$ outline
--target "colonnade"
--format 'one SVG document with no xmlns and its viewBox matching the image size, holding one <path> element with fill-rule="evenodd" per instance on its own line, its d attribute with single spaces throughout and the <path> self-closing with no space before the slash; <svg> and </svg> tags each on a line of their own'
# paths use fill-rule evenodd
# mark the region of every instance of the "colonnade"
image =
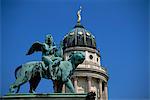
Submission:
<svg viewBox="0 0 150 100">
<path fill-rule="evenodd" d="M 98 79 L 98 86 L 97 90 L 98 90 L 97 94 L 98 98 L 97 96 L 98 100 L 108 100 L 108 87 L 107 83 L 103 81 L 100 79 Z M 88 76 L 87 79 L 87 88 L 89 90 L 84 92 L 90 92 L 91 91 L 92 83 L 92 77 Z M 78 77 L 73 77 L 73 82 L 76 93 L 78 93 L 78 89 L 77 91 L 78 87 Z M 63 86 L 63 92 L 65 92 L 65 86 Z"/>
</svg>

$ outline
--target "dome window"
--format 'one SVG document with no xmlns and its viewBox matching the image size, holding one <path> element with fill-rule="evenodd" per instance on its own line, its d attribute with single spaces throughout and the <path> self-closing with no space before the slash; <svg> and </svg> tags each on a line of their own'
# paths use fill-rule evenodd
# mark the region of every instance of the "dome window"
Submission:
<svg viewBox="0 0 150 100">
<path fill-rule="evenodd" d="M 99 61 L 98 57 L 97 59 L 97 63 Z"/>
<path fill-rule="evenodd" d="M 65 35 L 64 38 L 65 39 L 68 35 Z"/>
<path fill-rule="evenodd" d="M 90 33 L 87 32 L 86 34 L 89 36 L 90 36 Z"/>
<path fill-rule="evenodd" d="M 93 57 L 91 54 L 89 57 L 92 61 Z"/>
<path fill-rule="evenodd" d="M 78 33 L 78 34 L 82 35 L 83 34 L 80 30 Z"/>
<path fill-rule="evenodd" d="M 95 40 L 95 36 L 92 35 L 92 36 Z"/>
<path fill-rule="evenodd" d="M 70 35 L 74 35 L 74 32 L 73 32 L 71 33 L 70 34 Z"/>
<path fill-rule="evenodd" d="M 77 43 L 79 46 L 83 46 L 84 44 L 84 36 L 79 34 L 77 36 Z M 79 33 L 79 32 L 78 31 L 78 33 Z"/>
</svg>

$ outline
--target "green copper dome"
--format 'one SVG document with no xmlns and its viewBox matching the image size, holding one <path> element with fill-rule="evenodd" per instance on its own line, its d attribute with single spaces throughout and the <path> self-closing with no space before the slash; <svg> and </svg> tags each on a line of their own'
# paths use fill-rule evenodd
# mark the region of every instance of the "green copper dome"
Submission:
<svg viewBox="0 0 150 100">
<path fill-rule="evenodd" d="M 71 47 L 79 46 L 82 47 L 88 47 L 96 49 L 96 44 L 95 37 L 87 30 L 79 23 L 77 23 L 73 29 L 64 37 L 63 43 L 64 45 L 64 49 Z"/>
</svg>

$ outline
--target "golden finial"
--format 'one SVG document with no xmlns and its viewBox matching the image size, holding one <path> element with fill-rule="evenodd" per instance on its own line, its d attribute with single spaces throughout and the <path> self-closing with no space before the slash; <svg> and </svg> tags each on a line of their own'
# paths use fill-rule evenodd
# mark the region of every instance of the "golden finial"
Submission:
<svg viewBox="0 0 150 100">
<path fill-rule="evenodd" d="M 77 23 L 80 23 L 81 19 L 81 15 L 82 7 L 80 5 L 80 8 L 77 13 L 78 18 Z"/>
</svg>

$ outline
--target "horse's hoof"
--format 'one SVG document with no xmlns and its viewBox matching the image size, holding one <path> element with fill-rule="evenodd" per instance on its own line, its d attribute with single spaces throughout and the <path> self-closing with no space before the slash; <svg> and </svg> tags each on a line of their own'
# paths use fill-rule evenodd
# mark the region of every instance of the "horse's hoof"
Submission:
<svg viewBox="0 0 150 100">
<path fill-rule="evenodd" d="M 32 94 L 37 93 L 33 90 L 30 90 L 29 93 L 34 93 Z"/>
<path fill-rule="evenodd" d="M 9 93 L 14 93 L 16 91 L 13 89 L 9 89 Z"/>
</svg>

